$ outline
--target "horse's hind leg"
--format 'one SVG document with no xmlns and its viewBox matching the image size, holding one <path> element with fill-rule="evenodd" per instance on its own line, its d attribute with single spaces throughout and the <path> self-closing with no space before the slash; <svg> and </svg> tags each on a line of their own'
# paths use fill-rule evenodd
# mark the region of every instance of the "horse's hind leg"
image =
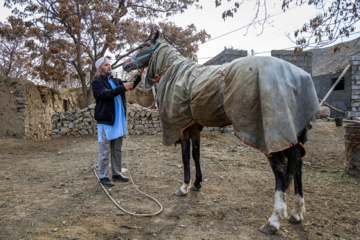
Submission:
<svg viewBox="0 0 360 240">
<path fill-rule="evenodd" d="M 194 183 L 190 188 L 190 190 L 195 191 L 201 190 L 199 189 L 201 188 L 202 176 L 200 162 L 200 133 L 201 129 L 199 125 L 195 125 L 192 129 L 191 131 L 192 149 L 192 155 L 195 163 L 196 171 L 196 178 Z"/>
<path fill-rule="evenodd" d="M 182 156 L 184 171 L 184 182 L 181 188 L 176 191 L 175 194 L 179 196 L 184 195 L 186 195 L 188 191 L 188 188 L 190 180 L 190 134 L 188 129 L 184 131 L 184 139 L 181 140 L 181 144 Z"/>
<path fill-rule="evenodd" d="M 272 156 L 268 158 L 274 174 L 275 176 L 275 200 L 274 207 L 272 215 L 268 220 L 268 222 L 259 229 L 262 232 L 268 234 L 275 234 L 279 230 L 280 226 L 280 219 L 287 217 L 287 211 L 286 213 L 287 208 L 286 201 L 287 179 L 286 175 L 287 167 L 287 159 L 284 154 L 284 152 L 277 152 L 272 154 Z"/>
<path fill-rule="evenodd" d="M 294 177 L 295 200 L 295 206 L 293 210 L 292 211 L 292 215 L 288 218 L 289 222 L 293 223 L 297 223 L 301 222 L 303 218 L 303 214 L 305 211 L 305 204 L 303 196 L 302 179 L 302 166 L 303 162 L 301 156 L 300 157 L 300 152 L 299 150 L 292 153 L 295 155 L 298 166 Z"/>
</svg>

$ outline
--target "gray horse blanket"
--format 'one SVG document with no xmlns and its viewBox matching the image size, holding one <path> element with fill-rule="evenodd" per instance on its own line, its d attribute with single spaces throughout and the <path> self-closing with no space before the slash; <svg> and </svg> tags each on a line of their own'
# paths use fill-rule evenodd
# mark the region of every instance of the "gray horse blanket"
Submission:
<svg viewBox="0 0 360 240">
<path fill-rule="evenodd" d="M 220 127 L 232 123 L 235 135 L 245 143 L 268 154 L 286 149 L 296 143 L 298 136 L 315 114 L 320 111 L 317 96 L 311 76 L 301 69 L 283 60 L 272 57 L 250 57 L 240 58 L 224 65 L 204 66 L 193 62 L 181 56 L 171 47 L 163 43 L 156 50 L 150 59 L 145 84 L 146 88 L 152 88 L 154 75 L 166 69 L 157 86 L 157 103 L 163 127 L 163 145 L 171 145 L 181 138 L 181 131 L 195 122 L 204 126 Z"/>
</svg>

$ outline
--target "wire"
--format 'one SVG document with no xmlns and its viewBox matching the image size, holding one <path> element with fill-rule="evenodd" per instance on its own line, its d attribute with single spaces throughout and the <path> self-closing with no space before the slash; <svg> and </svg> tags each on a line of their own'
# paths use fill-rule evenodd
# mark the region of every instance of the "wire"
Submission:
<svg viewBox="0 0 360 240">
<path fill-rule="evenodd" d="M 264 18 L 255 22 L 249 24 L 239 28 L 223 34 L 213 38 L 209 39 L 209 40 L 199 44 L 200 45 L 204 44 L 217 39 L 232 33 L 243 29 L 249 27 L 254 24 L 261 22 L 267 19 L 269 19 L 278 15 L 284 12 L 282 11 L 280 12 L 279 12 L 266 18 Z M 295 7 L 299 7 L 300 6 L 295 6 L 289 9 L 290 10 L 291 10 L 295 8 Z"/>
<path fill-rule="evenodd" d="M 207 43 L 214 40 L 218 39 L 235 32 L 251 26 L 252 25 L 274 17 L 284 12 L 282 11 L 275 14 L 257 21 L 258 22 L 251 23 L 249 24 L 236 29 L 220 35 L 208 40 L 204 42 L 199 44 L 200 45 Z M 273 32 L 272 31 L 271 35 L 264 39 L 263 37 L 260 41 L 261 42 L 257 41 L 258 45 L 264 44 L 265 42 L 269 41 L 269 37 L 271 41 L 276 39 L 280 37 L 271 38 L 273 36 L 276 35 L 277 32 L 284 31 L 282 30 L 278 30 Z M 241 47 L 243 48 L 245 48 L 248 46 L 254 45 L 254 41 L 250 41 L 252 42 L 245 43 L 245 45 Z M 293 49 L 297 46 L 292 46 L 294 47 L 290 47 L 281 49 L 279 50 L 284 50 Z M 210 59 L 214 57 L 212 57 L 198 57 L 198 59 Z M 267 51 L 263 52 L 255 53 L 256 54 L 260 54 L 269 53 L 272 51 Z M 288 11 L 301 6 L 297 5 L 287 10 Z M 287 27 L 289 30 L 291 26 L 295 26 L 295 24 L 292 24 Z M 352 35 L 357 33 L 353 33 L 349 35 Z M 312 48 L 316 48 L 316 46 L 314 47 L 309 47 Z M 300 20 L 297 22 L 301 22 Z"/>
<path fill-rule="evenodd" d="M 270 51 L 258 52 L 255 53 L 255 55 L 262 54 L 271 53 L 271 49 Z M 290 50 L 295 48 L 297 46 L 293 46 L 291 47 L 279 49 L 280 50 Z M 214 58 L 214 56 L 212 57 L 200 57 L 197 59 L 210 59 Z M 360 31 L 359 32 L 355 32 L 348 35 L 352 36 L 351 35 L 359 34 L 360 32 Z M 318 47 L 314 46 L 312 47 L 307 47 L 310 49 L 314 49 Z M 254 44 L 254 42 L 249 43 L 252 44 Z M 273 38 L 272 40 L 274 40 Z M 247 46 L 249 46 L 248 44 Z"/>
</svg>

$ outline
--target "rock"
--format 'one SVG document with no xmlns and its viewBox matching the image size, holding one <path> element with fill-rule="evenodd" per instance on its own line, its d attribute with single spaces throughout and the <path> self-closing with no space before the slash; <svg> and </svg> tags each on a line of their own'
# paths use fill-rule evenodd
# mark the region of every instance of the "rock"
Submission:
<svg viewBox="0 0 360 240">
<path fill-rule="evenodd" d="M 310 162 L 304 161 L 303 164 L 307 166 L 311 167 L 311 163 Z"/>
</svg>

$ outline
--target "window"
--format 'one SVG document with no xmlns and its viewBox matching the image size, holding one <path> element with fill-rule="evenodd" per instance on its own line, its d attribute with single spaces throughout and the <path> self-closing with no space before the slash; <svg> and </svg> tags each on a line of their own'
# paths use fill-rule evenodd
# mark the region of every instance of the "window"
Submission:
<svg viewBox="0 0 360 240">
<path fill-rule="evenodd" d="M 335 87 L 334 90 L 344 90 L 345 81 L 344 76 Z M 334 85 L 338 78 L 333 78 L 332 81 L 332 86 Z"/>
</svg>

